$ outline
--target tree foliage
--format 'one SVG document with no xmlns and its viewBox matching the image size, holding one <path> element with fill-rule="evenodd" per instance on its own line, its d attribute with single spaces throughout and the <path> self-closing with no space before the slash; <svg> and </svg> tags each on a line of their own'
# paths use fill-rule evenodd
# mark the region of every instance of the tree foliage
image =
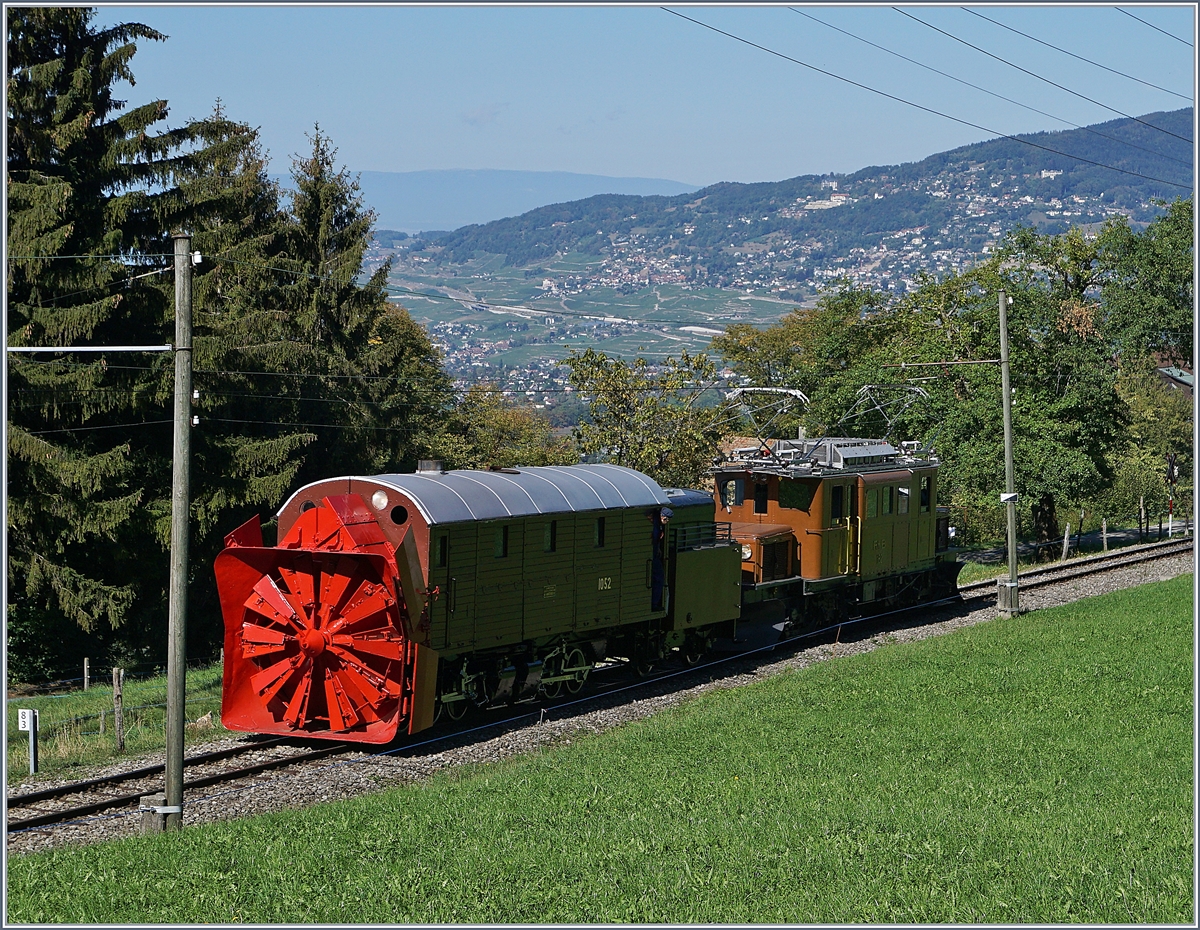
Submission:
<svg viewBox="0 0 1200 930">
<path fill-rule="evenodd" d="M 158 99 L 129 110 L 113 93 L 116 81 L 134 82 L 130 67 L 137 40 L 161 40 L 162 35 L 136 22 L 95 30 L 92 11 L 80 8 L 32 8 L 8 11 L 7 335 L 10 346 L 161 344 L 171 340 L 169 286 L 157 272 L 170 268 L 171 232 L 222 208 L 222 191 L 210 190 L 202 197 L 189 196 L 179 184 L 183 172 L 199 173 L 244 143 L 238 127 L 220 117 L 166 129 L 167 103 Z M 170 428 L 161 424 L 170 383 L 171 359 L 160 355 L 18 356 L 9 357 L 9 626 L 14 664 L 55 647 L 39 640 L 39 631 L 61 629 L 63 618 L 83 630 L 152 627 L 162 606 L 157 569 L 143 561 L 154 497 L 163 475 L 163 449 L 169 462 Z"/>
<path fill-rule="evenodd" d="M 943 461 L 943 488 L 958 511 L 960 524 L 977 537 L 1000 525 L 998 495 L 1004 480 L 1000 385 L 999 356 L 998 294 L 1002 289 L 1013 301 L 1008 313 L 1012 376 L 1016 485 L 1022 499 L 1042 507 L 1047 525 L 1054 525 L 1054 504 L 1102 500 L 1115 507 L 1114 486 L 1131 487 L 1130 462 L 1145 471 L 1147 444 L 1179 446 L 1190 427 L 1175 398 L 1166 398 L 1153 375 L 1152 353 L 1183 348 L 1167 338 L 1191 317 L 1191 205 L 1181 201 L 1139 235 L 1118 221 L 1093 238 L 1076 229 L 1056 237 L 1020 227 L 1009 234 L 994 257 L 963 274 L 921 279 L 917 288 L 901 298 L 844 285 L 824 293 L 815 308 L 794 311 L 764 330 L 734 325 L 712 343 L 738 373 L 761 385 L 801 388 L 813 401 L 800 419 L 810 435 L 876 435 L 933 442 Z M 891 408 L 870 404 L 857 408 L 863 415 L 847 417 L 865 384 L 882 394 L 920 388 L 929 396 L 923 403 Z M 1134 423 L 1155 441 L 1130 439 Z M 900 368 L 916 362 L 930 367 Z"/>
<path fill-rule="evenodd" d="M 449 414 L 445 431 L 431 444 L 431 454 L 443 460 L 447 468 L 483 469 L 494 467 L 569 465 L 580 461 L 576 443 L 570 437 L 554 437 L 549 421 L 529 408 L 509 402 L 498 388 L 492 385 L 475 384 L 468 389 Z"/>
<path fill-rule="evenodd" d="M 1168 206 L 1166 214 L 1152 222 L 1142 233 L 1134 233 L 1125 217 L 1120 217 L 1107 226 L 1100 238 L 1098 256 L 1105 274 L 1104 310 L 1117 337 L 1117 350 L 1131 357 L 1159 354 L 1176 364 L 1193 365 L 1193 200 L 1177 199 Z"/>
<path fill-rule="evenodd" d="M 721 441 L 730 431 L 735 419 L 725 401 L 710 402 L 716 395 L 709 393 L 718 380 L 716 365 L 705 355 L 692 356 L 685 352 L 677 359 L 668 357 L 657 367 L 640 357 L 631 362 L 613 358 L 590 348 L 581 353 L 573 350 L 566 360 L 571 385 L 588 400 L 591 422 L 581 424 L 576 431 L 582 453 L 645 472 L 664 486 L 702 487 Z"/>
<path fill-rule="evenodd" d="M 219 106 L 208 119 L 161 130 L 168 106 L 162 100 L 129 110 L 111 95 L 115 81 L 134 82 L 129 64 L 138 41 L 163 38 L 137 23 L 96 30 L 89 9 L 14 9 L 9 18 L 8 338 L 11 345 L 151 345 L 175 341 L 171 235 L 186 229 L 204 260 L 195 270 L 193 319 L 199 427 L 193 430 L 189 650 L 206 650 L 219 640 L 220 624 L 210 566 L 224 533 L 254 513 L 273 509 L 296 483 L 337 473 L 369 473 L 410 469 L 442 426 L 450 387 L 427 333 L 385 294 L 386 266 L 362 278 L 373 219 L 327 138 L 316 130 L 311 153 L 295 160 L 290 198 L 269 179 L 255 130 L 227 119 Z M 79 653 L 126 663 L 161 660 L 164 653 L 170 507 L 172 362 L 169 356 L 9 356 L 9 659 L 15 675 L 50 676 Z"/>
</svg>

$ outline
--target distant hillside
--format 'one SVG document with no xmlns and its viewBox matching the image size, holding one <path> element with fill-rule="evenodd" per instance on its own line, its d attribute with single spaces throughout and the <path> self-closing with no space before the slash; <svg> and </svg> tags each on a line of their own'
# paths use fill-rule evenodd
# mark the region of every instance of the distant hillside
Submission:
<svg viewBox="0 0 1200 930">
<path fill-rule="evenodd" d="M 1023 222 L 1051 232 L 1125 213 L 1145 222 L 1158 212 L 1153 200 L 1187 196 L 1188 190 L 1102 168 L 1004 138 L 966 146 L 905 165 L 870 167 L 847 175 L 803 176 L 777 182 L 716 184 L 691 193 L 668 196 L 601 195 L 535 209 L 521 215 L 455 230 L 427 244 L 425 253 L 436 263 L 461 263 L 485 253 L 503 255 L 508 266 L 529 267 L 570 251 L 595 255 L 628 254 L 632 242 L 638 255 L 669 257 L 686 281 L 722 286 L 767 287 L 779 293 L 799 292 L 840 263 L 842 269 L 855 251 L 887 249 L 884 240 L 925 230 L 914 242 L 928 260 L 929 270 L 957 266 L 986 249 L 1004 231 Z M 1191 144 L 1126 118 L 1079 130 L 1022 136 L 1038 145 L 1163 181 L 1192 186 Z M 1192 109 L 1141 116 L 1142 120 L 1189 140 L 1192 135 Z"/>
<path fill-rule="evenodd" d="M 360 181 L 365 203 L 377 212 L 379 227 L 413 234 L 423 230 L 449 230 L 520 214 L 543 205 L 580 200 L 597 194 L 672 195 L 695 191 L 695 186 L 667 179 L 623 178 L 561 172 L 494 170 L 430 170 L 410 172 L 362 172 Z"/>
</svg>

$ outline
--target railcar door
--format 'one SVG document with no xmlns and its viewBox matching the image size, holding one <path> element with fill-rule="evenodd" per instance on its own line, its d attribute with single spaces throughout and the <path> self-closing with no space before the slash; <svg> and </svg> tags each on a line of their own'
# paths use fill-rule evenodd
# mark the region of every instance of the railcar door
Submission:
<svg viewBox="0 0 1200 930">
<path fill-rule="evenodd" d="M 432 606 L 431 644 L 440 651 L 451 651 L 472 646 L 475 640 L 474 594 L 476 569 L 475 546 L 476 529 L 474 524 L 453 524 L 432 528 L 429 573 L 429 586 L 438 588 L 438 595 Z"/>
<path fill-rule="evenodd" d="M 857 482 L 853 481 L 826 481 L 829 497 L 826 510 L 829 516 L 827 526 L 822 535 L 822 544 L 824 548 L 824 564 L 822 573 L 824 577 L 852 572 L 855 568 L 857 552 L 854 528 L 857 522 L 858 507 L 857 502 Z"/>
</svg>

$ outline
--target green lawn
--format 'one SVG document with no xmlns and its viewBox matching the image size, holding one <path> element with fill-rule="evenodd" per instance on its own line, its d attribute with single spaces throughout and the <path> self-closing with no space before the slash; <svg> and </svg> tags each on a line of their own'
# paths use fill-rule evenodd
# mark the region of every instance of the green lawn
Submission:
<svg viewBox="0 0 1200 930">
<path fill-rule="evenodd" d="M 183 833 L 9 859 L 9 922 L 901 922 L 1050 922 L 1191 923 L 1195 916 L 1192 894 L 1192 576 L 817 665 L 736 690 L 714 692 L 664 714 L 509 762 L 453 772 L 387 793 L 239 822 L 188 828 Z"/>
<path fill-rule="evenodd" d="M 52 695 L 39 695 L 10 699 L 6 704 L 8 779 L 32 783 L 42 776 L 69 776 L 72 768 L 111 762 L 116 756 L 114 731 L 112 685 L 102 683 L 87 689 Z M 126 755 L 135 755 L 163 748 L 165 744 L 165 706 L 168 682 L 164 675 L 140 680 L 126 678 L 122 691 L 124 710 Z M 186 719 L 191 722 L 211 712 L 212 728 L 189 728 L 185 734 L 189 743 L 229 734 L 220 724 L 221 665 L 189 669 L 186 678 Z M 39 776 L 29 776 L 28 733 L 18 731 L 17 709 L 37 709 L 39 713 Z M 105 717 L 105 734 L 99 732 L 101 712 Z"/>
</svg>

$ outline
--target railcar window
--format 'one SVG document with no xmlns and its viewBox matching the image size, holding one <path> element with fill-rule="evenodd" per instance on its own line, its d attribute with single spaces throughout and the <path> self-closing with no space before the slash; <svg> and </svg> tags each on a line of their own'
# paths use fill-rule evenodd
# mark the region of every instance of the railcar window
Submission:
<svg viewBox="0 0 1200 930">
<path fill-rule="evenodd" d="M 727 479 L 721 483 L 721 498 L 724 506 L 730 507 L 742 504 L 744 500 L 743 485 L 741 479 Z"/>
<path fill-rule="evenodd" d="M 443 535 L 438 538 L 437 549 L 437 567 L 446 567 L 448 560 L 448 537 Z"/>
<path fill-rule="evenodd" d="M 920 512 L 924 513 L 929 512 L 931 500 L 931 476 L 925 476 L 921 478 L 920 501 Z"/>
<path fill-rule="evenodd" d="M 550 521 L 544 528 L 544 543 L 543 547 L 545 552 L 555 552 L 557 547 L 557 521 Z"/>
<path fill-rule="evenodd" d="M 867 490 L 866 499 L 867 518 L 878 516 L 878 509 L 879 489 L 872 488 Z"/>
<path fill-rule="evenodd" d="M 809 512 L 816 488 L 816 481 L 804 481 L 785 479 L 780 482 L 779 491 L 779 503 L 781 507 Z"/>
<path fill-rule="evenodd" d="M 603 547 L 605 544 L 605 517 L 599 517 L 595 519 L 594 532 L 594 543 L 595 547 Z"/>
<path fill-rule="evenodd" d="M 909 511 L 909 499 L 911 491 L 909 487 L 897 487 L 898 494 L 897 505 L 897 514 L 907 514 Z"/>
<path fill-rule="evenodd" d="M 765 514 L 768 510 L 768 486 L 764 483 L 756 483 L 754 491 L 754 513 L 759 514 Z"/>
<path fill-rule="evenodd" d="M 838 520 L 844 517 L 844 486 L 840 485 L 834 485 L 831 490 L 831 520 Z"/>
<path fill-rule="evenodd" d="M 508 556 L 509 533 L 509 526 L 497 527 L 495 538 L 495 558 L 504 558 Z"/>
<path fill-rule="evenodd" d="M 895 490 L 892 486 L 888 486 L 881 489 L 881 494 L 882 514 L 889 515 L 893 513 L 894 503 L 894 494 Z"/>
</svg>

